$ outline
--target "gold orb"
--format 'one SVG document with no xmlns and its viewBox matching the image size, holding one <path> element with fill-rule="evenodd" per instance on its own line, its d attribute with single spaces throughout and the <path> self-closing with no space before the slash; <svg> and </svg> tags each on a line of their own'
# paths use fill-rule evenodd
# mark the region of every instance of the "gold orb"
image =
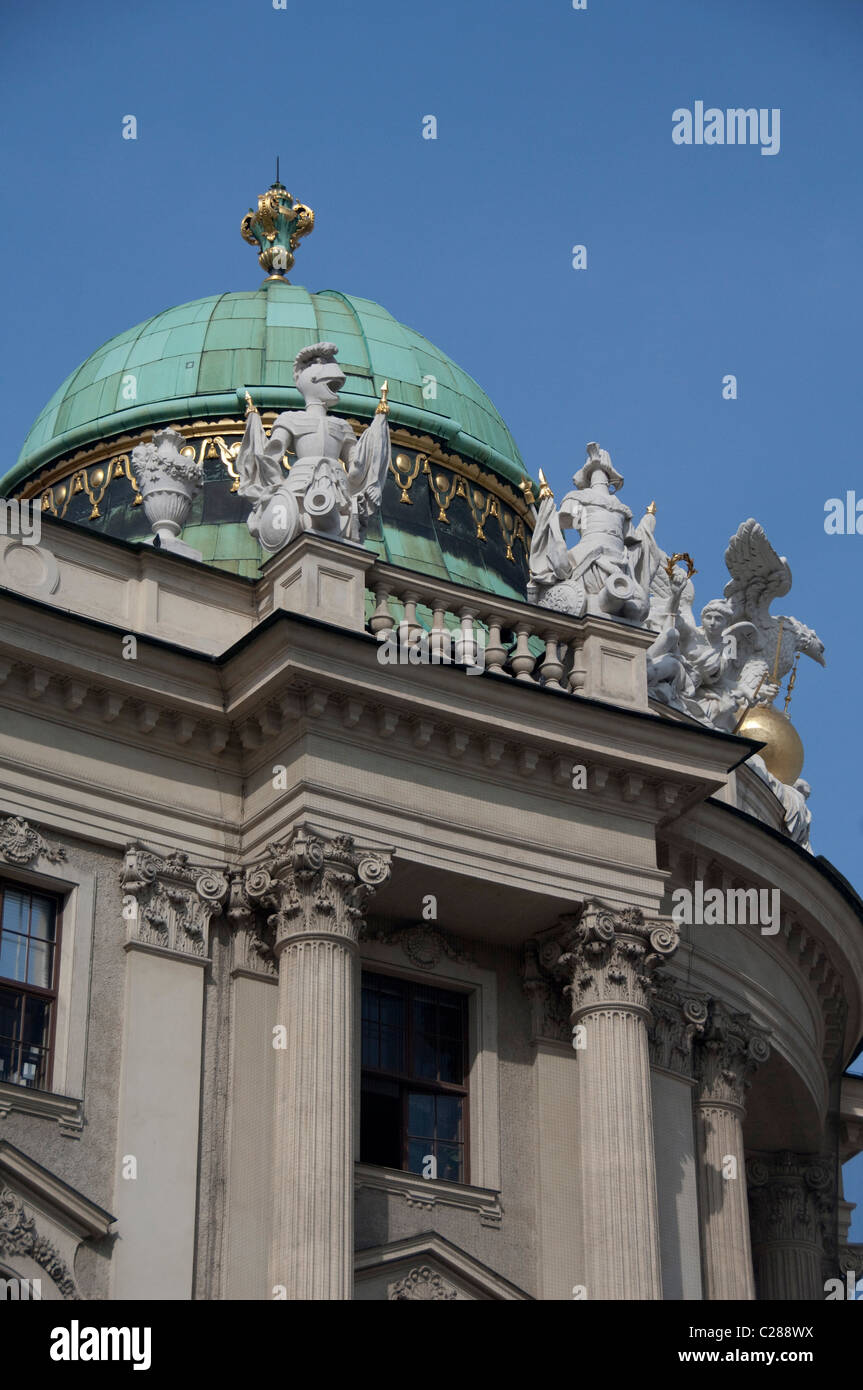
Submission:
<svg viewBox="0 0 863 1390">
<path fill-rule="evenodd" d="M 736 732 L 740 735 L 760 741 L 767 745 L 759 752 L 768 770 L 783 783 L 793 785 L 801 773 L 804 760 L 804 750 L 801 739 L 788 717 L 771 706 L 759 705 L 749 710 Z"/>
</svg>

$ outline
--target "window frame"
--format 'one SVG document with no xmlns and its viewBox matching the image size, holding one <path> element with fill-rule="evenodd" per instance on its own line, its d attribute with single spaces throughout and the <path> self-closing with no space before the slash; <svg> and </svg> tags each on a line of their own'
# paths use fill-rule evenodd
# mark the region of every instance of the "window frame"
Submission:
<svg viewBox="0 0 863 1390">
<path fill-rule="evenodd" d="M 410 1071 L 400 1072 L 367 1066 L 362 1060 L 362 1006 L 359 1011 L 360 1037 L 360 1111 L 365 1076 L 398 1084 L 399 1090 L 401 1166 L 397 1170 L 422 1181 L 422 1174 L 413 1172 L 407 1165 L 409 1160 L 408 1098 L 411 1091 L 434 1095 L 452 1095 L 461 1100 L 461 1139 L 462 1171 L 458 1179 L 437 1179 L 467 1186 L 471 1185 L 471 1131 L 470 1118 L 472 1101 L 470 1084 L 472 1071 L 470 1002 L 472 990 L 468 987 L 453 987 L 452 982 L 441 983 L 434 978 L 400 974 L 380 966 L 375 962 L 362 960 L 360 972 L 360 1000 L 366 976 L 384 976 L 397 982 L 403 987 L 405 1003 L 405 1065 L 412 1064 L 414 1029 L 412 1007 L 415 990 L 426 988 L 455 996 L 459 1000 L 461 1016 L 462 1068 L 463 1082 L 459 1084 L 412 1076 Z M 358 1145 L 360 1163 L 369 1163 L 362 1156 Z"/>
<path fill-rule="evenodd" d="M 0 870 L 0 938 L 2 938 L 2 920 L 5 895 L 10 887 L 32 898 L 36 896 L 51 900 L 54 906 L 54 932 L 51 978 L 51 986 L 46 988 L 0 975 L 0 989 L 13 989 L 22 994 L 47 1000 L 51 1005 L 44 1080 L 41 1085 L 28 1085 L 22 1081 L 14 1081 L 4 1078 L 6 1084 L 17 1086 L 26 1091 L 48 1093 L 52 1091 L 56 1061 L 56 1040 L 59 1003 L 63 941 L 63 919 L 66 895 L 59 891 L 13 877 Z M 29 963 L 29 942 L 32 938 L 28 919 L 28 949 L 27 958 Z M 17 1045 L 19 1049 L 23 1046 L 20 1038 Z"/>
</svg>

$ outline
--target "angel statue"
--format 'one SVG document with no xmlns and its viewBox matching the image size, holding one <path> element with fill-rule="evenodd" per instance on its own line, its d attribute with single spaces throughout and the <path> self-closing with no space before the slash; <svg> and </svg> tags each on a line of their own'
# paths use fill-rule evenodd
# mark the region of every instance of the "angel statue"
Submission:
<svg viewBox="0 0 863 1390">
<path fill-rule="evenodd" d="M 648 615 L 650 583 L 660 556 L 653 537 L 653 517 L 648 514 L 636 528 L 632 524 L 632 511 L 616 497 L 625 481 L 613 466 L 609 454 L 595 443 L 588 443 L 586 464 L 572 477 L 576 488 L 565 496 L 558 512 L 553 495 L 543 477 L 529 560 L 528 601 L 581 618 L 585 613 L 639 623 Z M 569 550 L 565 544 L 562 528 L 578 529 L 581 539 Z"/>
<path fill-rule="evenodd" d="M 295 358 L 293 376 L 306 405 L 304 410 L 280 412 L 267 440 L 259 414 L 247 392 L 246 427 L 235 465 L 240 479 L 238 493 L 251 499 L 254 505 L 246 524 L 266 551 L 276 552 L 307 530 L 338 540 L 361 543 L 372 518 L 378 513 L 391 456 L 386 382 L 372 423 L 357 440 L 347 420 L 327 415 L 330 407 L 337 405 L 346 377 L 336 362 L 337 345 L 324 342 L 302 349 Z M 290 449 L 297 458 L 286 473 L 281 460 Z"/>
</svg>

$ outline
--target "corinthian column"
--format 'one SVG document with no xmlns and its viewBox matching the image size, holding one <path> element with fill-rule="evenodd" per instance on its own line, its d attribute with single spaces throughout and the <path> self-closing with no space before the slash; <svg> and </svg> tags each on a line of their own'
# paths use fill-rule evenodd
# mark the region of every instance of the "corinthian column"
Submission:
<svg viewBox="0 0 863 1390">
<path fill-rule="evenodd" d="M 324 837 L 301 825 L 284 841 L 271 847 L 271 856 L 248 872 L 249 896 L 276 906 L 271 919 L 279 976 L 278 1026 L 272 1043 L 277 1052 L 273 1166 L 274 1197 L 270 1281 L 291 1300 L 348 1300 L 353 1292 L 353 1221 L 354 1109 L 359 1059 L 354 1050 L 355 1001 L 358 994 L 358 934 L 368 893 L 390 875 L 390 854 L 357 850 L 350 836 Z"/>
<path fill-rule="evenodd" d="M 580 1194 L 583 1270 L 573 1270 L 573 1284 L 582 1284 L 588 1299 L 643 1300 L 662 1299 L 648 1033 L 653 969 L 677 950 L 677 930 L 663 923 L 646 923 L 638 908 L 615 912 L 589 903 L 570 933 L 555 973 L 566 972 L 571 1003 L 578 1109 L 577 1154 Z"/>
<path fill-rule="evenodd" d="M 802 1156 L 784 1151 L 776 1154 L 750 1156 L 747 1166 L 752 1223 L 753 1252 L 757 1275 L 759 1298 L 769 1300 L 821 1300 L 824 1296 L 822 1265 L 826 1224 L 835 1209 L 834 1185 L 830 1165 L 815 1156 Z"/>
<path fill-rule="evenodd" d="M 696 1112 L 702 1253 L 705 1299 L 710 1300 L 755 1299 L 742 1127 L 745 1091 L 754 1068 L 767 1059 L 770 1050 L 762 1032 L 754 1028 L 747 1013 L 733 1013 L 717 1001 L 712 1002 L 709 1022 L 702 1041 L 696 1044 Z"/>
</svg>

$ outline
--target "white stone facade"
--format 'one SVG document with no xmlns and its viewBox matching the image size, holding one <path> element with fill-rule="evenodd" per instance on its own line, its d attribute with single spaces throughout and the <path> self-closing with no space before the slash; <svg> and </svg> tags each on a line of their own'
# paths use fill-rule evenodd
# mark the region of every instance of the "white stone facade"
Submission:
<svg viewBox="0 0 863 1390">
<path fill-rule="evenodd" d="M 0 541 L 0 768 L 0 878 L 62 895 L 63 931 L 51 1092 L 0 1082 L 0 1274 L 43 1278 L 43 1296 L 123 1299 L 822 1299 L 825 1280 L 861 1263 L 850 1247 L 837 1163 L 863 1148 L 863 1082 L 840 1076 L 863 1030 L 862 905 L 841 878 L 783 834 L 783 806 L 745 762 L 754 744 L 678 718 L 650 703 L 645 654 L 656 634 L 591 615 L 579 619 L 412 575 L 359 548 L 307 534 L 273 557 L 255 582 L 47 520 L 26 567 L 8 562 L 9 541 Z M 452 990 L 468 1000 L 468 1183 L 456 1183 L 360 1161 L 360 977 L 363 969 Z M 376 637 L 422 605 L 487 629 L 486 671 L 470 678 L 460 665 L 381 664 Z M 698 881 L 717 889 L 779 888 L 779 928 L 674 924 L 673 892 Z M 515 633 L 515 656 L 504 662 L 503 630 Z"/>
</svg>

